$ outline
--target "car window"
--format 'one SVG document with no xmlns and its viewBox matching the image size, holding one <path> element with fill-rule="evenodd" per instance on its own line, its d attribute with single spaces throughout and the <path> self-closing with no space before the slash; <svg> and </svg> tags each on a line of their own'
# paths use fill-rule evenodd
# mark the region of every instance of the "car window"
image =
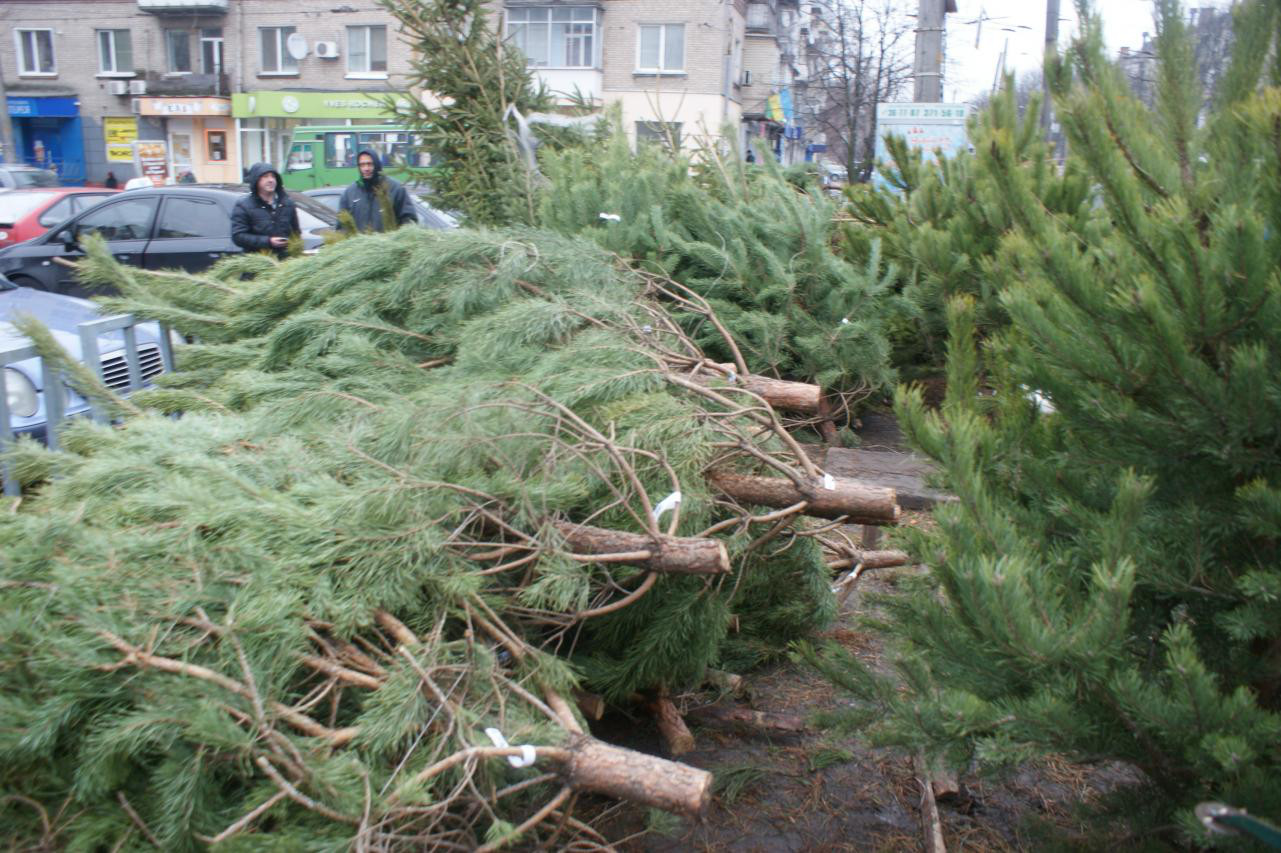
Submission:
<svg viewBox="0 0 1281 853">
<path fill-rule="evenodd" d="M 86 213 L 76 224 L 76 236 L 80 237 L 90 233 L 98 233 L 107 241 L 120 240 L 145 239 L 149 236 L 151 223 L 155 213 L 158 199 L 152 198 L 131 198 L 112 203 L 108 203 Z"/>
<path fill-rule="evenodd" d="M 210 200 L 181 197 L 171 197 L 165 199 L 156 239 L 204 237 L 208 238 L 229 237 L 230 233 L 229 217 L 218 204 Z"/>
<path fill-rule="evenodd" d="M 341 196 L 341 194 L 311 194 L 308 197 L 315 201 L 320 203 L 331 210 L 336 212 L 338 210 Z"/>
<path fill-rule="evenodd" d="M 74 197 L 69 195 L 64 197 L 47 209 L 37 220 L 38 224 L 46 228 L 51 227 L 69 218 L 73 213 L 72 201 Z"/>
<path fill-rule="evenodd" d="M 332 224 L 322 220 L 305 210 L 299 209 L 298 213 L 300 229 L 309 232 L 333 227 Z"/>
<path fill-rule="evenodd" d="M 12 192 L 0 194 L 0 222 L 11 227 L 14 223 L 48 203 L 56 197 L 56 193 L 38 192 Z"/>
<path fill-rule="evenodd" d="M 59 185 L 57 177 L 54 172 L 47 170 L 34 169 L 30 170 L 14 170 L 9 173 L 13 179 L 13 185 L 18 188 L 29 187 L 55 187 Z"/>
<path fill-rule="evenodd" d="M 78 214 L 91 208 L 106 199 L 112 197 L 116 193 L 78 193 L 71 196 L 73 213 Z"/>
</svg>

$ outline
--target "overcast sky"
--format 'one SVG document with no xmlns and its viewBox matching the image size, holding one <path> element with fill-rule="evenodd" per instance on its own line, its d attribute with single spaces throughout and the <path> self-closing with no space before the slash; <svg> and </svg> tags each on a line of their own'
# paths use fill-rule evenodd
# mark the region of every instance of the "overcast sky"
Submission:
<svg viewBox="0 0 1281 853">
<path fill-rule="evenodd" d="M 944 74 L 944 100 L 964 102 L 991 88 L 1003 47 L 1008 37 L 1007 69 L 1021 71 L 1039 68 L 1043 56 L 1046 8 L 1044 0 L 957 0 L 958 12 L 947 15 L 947 53 Z M 1152 0 L 1096 0 L 1094 8 L 1102 10 L 1108 51 L 1114 56 L 1122 46 L 1139 48 L 1144 31 L 1155 35 Z M 1059 42 L 1062 48 L 1077 31 L 1075 4 L 1070 0 L 1061 0 Z M 1224 6 L 1224 0 L 1198 0 L 1195 4 L 1185 1 L 1185 6 Z M 985 18 L 980 31 L 976 22 L 982 13 Z"/>
</svg>

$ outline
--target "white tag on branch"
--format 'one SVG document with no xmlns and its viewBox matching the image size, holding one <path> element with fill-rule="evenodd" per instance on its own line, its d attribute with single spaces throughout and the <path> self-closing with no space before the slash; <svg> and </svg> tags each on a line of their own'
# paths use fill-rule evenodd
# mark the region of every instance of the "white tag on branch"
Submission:
<svg viewBox="0 0 1281 853">
<path fill-rule="evenodd" d="M 836 485 L 834 477 L 828 473 L 824 473 L 823 478 L 823 485 L 825 489 L 833 491 L 836 489 Z"/>
<path fill-rule="evenodd" d="M 598 214 L 600 219 L 611 222 L 621 222 L 621 215 L 602 212 Z"/>
<path fill-rule="evenodd" d="M 727 375 L 727 382 L 731 384 L 735 383 L 737 378 L 735 371 L 730 370 Z"/>
<path fill-rule="evenodd" d="M 842 326 L 843 325 L 848 325 L 849 321 L 847 317 L 843 317 L 841 321 Z"/>
<path fill-rule="evenodd" d="M 533 765 L 536 760 L 536 752 L 533 746 L 527 744 L 519 746 L 521 756 L 507 756 L 509 764 L 514 768 L 521 768 Z M 507 748 L 511 747 L 499 729 L 491 727 L 484 729 L 485 733 L 490 739 L 494 746 L 500 748 Z"/>
<path fill-rule="evenodd" d="M 682 496 L 679 490 L 670 494 L 657 504 L 652 511 L 652 516 L 655 522 L 661 519 L 662 515 L 669 510 L 674 510 L 682 502 Z"/>
</svg>

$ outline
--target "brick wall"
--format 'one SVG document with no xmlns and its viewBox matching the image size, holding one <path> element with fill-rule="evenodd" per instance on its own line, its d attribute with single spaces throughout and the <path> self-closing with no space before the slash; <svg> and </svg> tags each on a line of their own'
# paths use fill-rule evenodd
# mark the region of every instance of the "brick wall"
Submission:
<svg viewBox="0 0 1281 853">
<path fill-rule="evenodd" d="M 733 7 L 706 0 L 612 0 L 603 4 L 602 21 L 602 52 L 605 92 L 656 90 L 719 95 L 726 93 L 725 56 L 731 51 L 734 34 L 734 20 L 743 17 Z M 685 47 L 683 75 L 637 75 L 640 24 L 684 24 Z"/>
</svg>

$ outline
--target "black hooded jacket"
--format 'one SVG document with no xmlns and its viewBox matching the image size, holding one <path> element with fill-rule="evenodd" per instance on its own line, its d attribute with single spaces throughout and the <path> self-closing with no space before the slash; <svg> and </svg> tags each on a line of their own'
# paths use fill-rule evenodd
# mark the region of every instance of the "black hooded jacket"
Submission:
<svg viewBox="0 0 1281 853">
<path fill-rule="evenodd" d="M 375 150 L 363 149 L 358 152 L 357 163 L 362 155 L 368 155 L 373 158 L 374 170 L 372 177 L 368 181 L 361 177 L 346 189 L 340 199 L 339 210 L 350 212 L 358 231 L 384 231 L 384 225 L 379 193 L 385 191 L 395 214 L 398 226 L 417 222 L 417 215 L 410 196 L 401 183 L 382 174 L 381 160 Z"/>
<path fill-rule="evenodd" d="M 270 164 L 265 162 L 252 165 L 248 175 L 249 193 L 237 200 L 231 215 L 231 236 L 234 243 L 247 251 L 272 249 L 269 237 L 289 237 L 300 232 L 297 208 L 284 189 L 278 171 Z M 269 205 L 258 195 L 257 186 L 259 179 L 269 173 L 276 174 L 277 186 L 274 205 Z M 284 256 L 285 249 L 274 249 L 277 255 Z"/>
</svg>

